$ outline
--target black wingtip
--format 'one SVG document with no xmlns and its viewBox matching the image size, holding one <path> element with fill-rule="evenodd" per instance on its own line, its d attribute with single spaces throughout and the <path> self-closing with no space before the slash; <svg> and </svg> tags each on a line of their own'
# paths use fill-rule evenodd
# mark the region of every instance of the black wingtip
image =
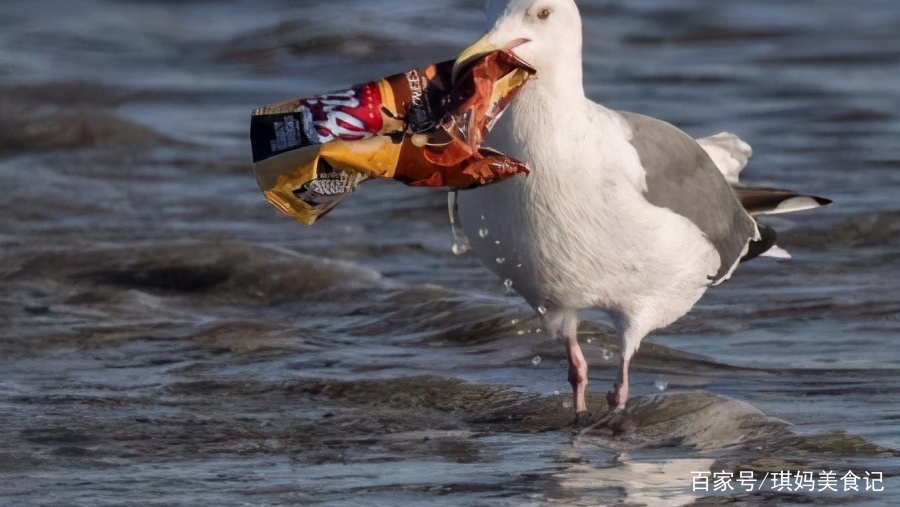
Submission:
<svg viewBox="0 0 900 507">
<path fill-rule="evenodd" d="M 761 255 L 773 247 L 775 244 L 777 237 L 776 231 L 772 228 L 761 224 L 757 224 L 760 235 L 760 239 L 749 243 L 747 253 L 741 258 L 741 262 L 745 262 Z"/>
</svg>

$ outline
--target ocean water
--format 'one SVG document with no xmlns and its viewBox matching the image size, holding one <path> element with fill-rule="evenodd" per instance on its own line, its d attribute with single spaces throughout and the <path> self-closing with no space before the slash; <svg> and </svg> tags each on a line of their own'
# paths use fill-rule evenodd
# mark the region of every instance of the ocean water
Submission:
<svg viewBox="0 0 900 507">
<path fill-rule="evenodd" d="M 470 255 L 453 256 L 445 193 L 384 182 L 369 182 L 312 228 L 282 217 L 263 200 L 249 165 L 248 113 L 260 105 L 332 90 L 452 57 L 484 31 L 481 2 L 321 1 L 5 0 L 0 8 L 0 404 L 0 505 L 795 505 L 900 505 L 900 140 L 900 5 L 894 0 L 583 1 L 586 92 L 608 106 L 664 118 L 697 137 L 730 130 L 752 144 L 756 155 L 741 177 L 746 183 L 790 188 L 834 199 L 834 207 L 768 219 L 791 260 L 758 259 L 741 267 L 731 281 L 708 292 L 690 315 L 648 339 L 632 363 L 634 400 L 624 415 L 604 416 L 602 396 L 614 381 L 617 347 L 601 313 L 585 312 L 580 337 L 590 365 L 590 403 L 597 426 L 573 427 L 563 345 L 543 337 L 537 317 Z M 771 482 L 781 472 L 837 473 L 837 491 L 817 491 Z M 755 485 L 705 492 L 693 480 L 720 471 L 754 474 Z M 858 491 L 845 491 L 848 470 L 859 476 Z"/>
</svg>

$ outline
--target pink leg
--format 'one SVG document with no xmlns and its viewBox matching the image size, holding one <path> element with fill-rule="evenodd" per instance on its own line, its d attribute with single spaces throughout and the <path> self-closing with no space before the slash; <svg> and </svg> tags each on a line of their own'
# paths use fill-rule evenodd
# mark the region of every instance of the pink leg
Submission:
<svg viewBox="0 0 900 507">
<path fill-rule="evenodd" d="M 623 356 L 620 361 L 617 380 L 613 391 L 607 393 L 607 401 L 611 410 L 620 411 L 624 409 L 628 398 L 629 383 L 628 378 L 628 368 L 630 359 Z"/>
<path fill-rule="evenodd" d="M 567 356 L 569 365 L 568 374 L 568 379 L 573 391 L 576 416 L 579 414 L 587 411 L 585 398 L 586 388 L 588 380 L 587 378 L 588 366 L 576 338 L 573 336 L 567 340 Z"/>
</svg>

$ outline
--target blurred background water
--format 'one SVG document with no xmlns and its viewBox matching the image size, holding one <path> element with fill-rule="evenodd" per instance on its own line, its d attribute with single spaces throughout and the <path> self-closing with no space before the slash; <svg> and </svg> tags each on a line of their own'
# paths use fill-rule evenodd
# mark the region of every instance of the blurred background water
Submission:
<svg viewBox="0 0 900 507">
<path fill-rule="evenodd" d="M 0 278 L 0 504 L 7 505 L 509 505 L 678 505 L 691 504 L 784 505 L 817 501 L 843 505 L 899 505 L 900 391 L 900 5 L 894 0 L 734 0 L 583 0 L 586 91 L 605 105 L 663 118 L 697 137 L 728 130 L 750 142 L 756 154 L 742 177 L 746 183 L 790 188 L 835 199 L 832 208 L 770 219 L 792 260 L 759 259 L 742 267 L 730 282 L 709 292 L 690 315 L 649 339 L 633 362 L 635 409 L 622 420 L 572 438 L 563 346 L 542 337 L 536 317 L 471 256 L 453 256 L 444 193 L 383 182 L 367 183 L 326 218 L 309 228 L 281 217 L 262 199 L 249 166 L 248 113 L 259 105 L 338 89 L 451 57 L 485 31 L 480 1 L 154 0 L 4 1 L 0 9 Z M 691 470 L 817 470 L 882 471 L 886 492 L 818 493 L 759 491 L 712 497 L 691 490 Z M 616 346 L 598 313 L 587 312 L 581 329 L 596 411 L 614 378 Z"/>
</svg>

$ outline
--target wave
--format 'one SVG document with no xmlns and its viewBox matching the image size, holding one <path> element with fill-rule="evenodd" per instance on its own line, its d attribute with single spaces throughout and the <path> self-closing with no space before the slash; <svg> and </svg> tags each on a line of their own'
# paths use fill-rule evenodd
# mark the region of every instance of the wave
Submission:
<svg viewBox="0 0 900 507">
<path fill-rule="evenodd" d="M 783 237 L 779 237 L 779 243 L 787 247 L 795 246 L 819 251 L 840 248 L 858 248 L 888 246 L 900 246 L 900 210 L 888 210 L 856 214 L 844 220 L 810 228 L 797 228 L 784 233 Z"/>
<path fill-rule="evenodd" d="M 105 110 L 126 100 L 127 95 L 101 85 L 90 85 L 79 82 L 60 82 L 56 83 L 15 87 L 4 89 L 0 101 L 0 155 L 28 152 L 99 147 L 137 149 L 163 144 L 168 145 L 176 144 L 173 139 L 146 126 L 111 114 Z"/>
</svg>

